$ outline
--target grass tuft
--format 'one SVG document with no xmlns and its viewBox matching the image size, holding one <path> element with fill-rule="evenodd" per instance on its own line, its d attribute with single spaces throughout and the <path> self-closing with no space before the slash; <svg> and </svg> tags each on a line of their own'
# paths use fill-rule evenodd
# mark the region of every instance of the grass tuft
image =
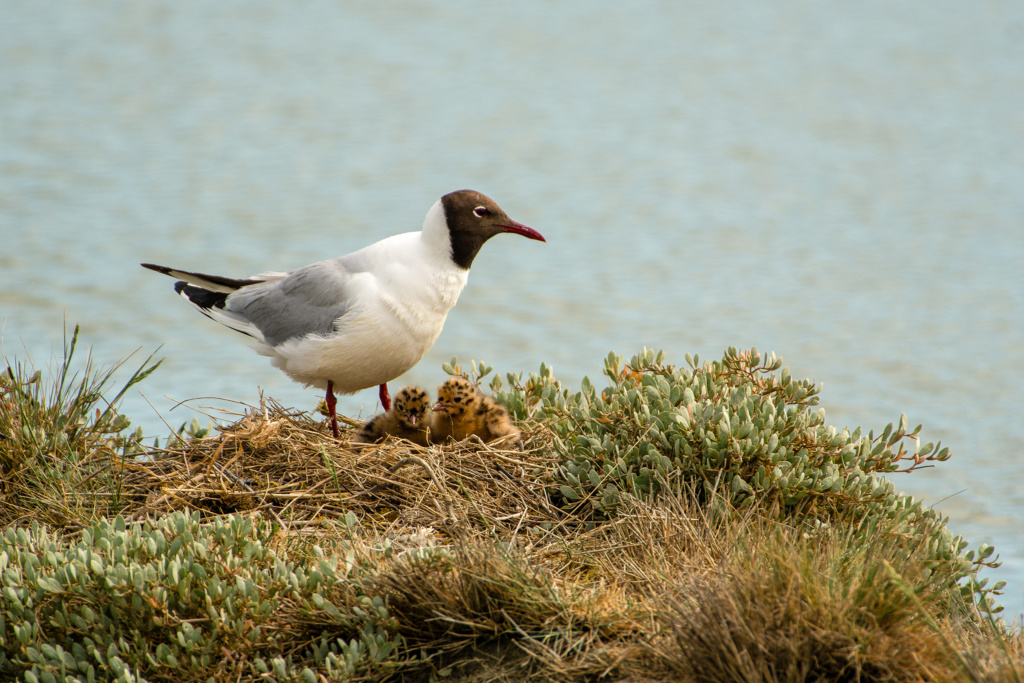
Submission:
<svg viewBox="0 0 1024 683">
<path fill-rule="evenodd" d="M 141 432 L 129 433 L 130 421 L 117 410 L 117 405 L 129 389 L 146 379 L 160 365 L 150 355 L 117 390 L 112 389 L 113 377 L 127 361 L 121 361 L 108 368 L 96 368 L 88 354 L 81 369 L 75 369 L 79 330 L 77 325 L 70 338 L 65 337 L 62 357 L 48 369 L 48 377 L 28 364 L 14 362 L 0 375 L 0 522 L 3 526 L 34 520 L 57 526 L 85 524 L 114 513 L 120 504 L 118 470 L 124 462 L 142 451 Z"/>
</svg>

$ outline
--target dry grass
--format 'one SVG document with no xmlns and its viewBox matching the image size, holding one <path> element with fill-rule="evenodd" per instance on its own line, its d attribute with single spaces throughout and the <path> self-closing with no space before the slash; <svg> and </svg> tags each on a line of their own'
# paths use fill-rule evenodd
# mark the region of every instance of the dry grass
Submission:
<svg viewBox="0 0 1024 683">
<path fill-rule="evenodd" d="M 697 681 L 739 680 L 766 681 L 847 680 L 851 681 L 952 680 L 956 671 L 954 654 L 944 647 L 942 636 L 919 614 L 889 571 L 887 557 L 872 552 L 839 558 L 834 552 L 850 554 L 850 545 L 835 547 L 830 538 L 801 538 L 801 532 L 776 528 L 766 535 L 763 529 L 752 530 L 729 560 L 716 581 L 686 601 L 670 601 L 672 642 L 662 650 L 668 659 L 677 663 L 680 672 Z"/>
<path fill-rule="evenodd" d="M 188 508 L 215 514 L 254 511 L 270 516 L 289 530 L 333 525 L 350 513 L 379 530 L 397 533 L 429 527 L 450 538 L 458 538 L 469 530 L 516 534 L 534 526 L 561 522 L 567 516 L 550 502 L 542 479 L 553 463 L 546 450 L 529 448 L 543 439 L 543 428 L 535 426 L 526 451 L 502 449 L 500 442 L 490 444 L 472 443 L 426 449 L 401 440 L 390 440 L 381 444 L 358 444 L 349 439 L 360 424 L 348 419 L 340 441 L 332 439 L 323 422 L 268 402 L 261 411 L 254 411 L 213 437 L 190 440 L 181 447 L 149 452 L 150 458 L 124 463 L 124 475 L 119 483 L 125 506 L 121 513 L 136 518 Z"/>
<path fill-rule="evenodd" d="M 39 521 L 58 528 L 74 528 L 97 520 L 119 505 L 118 477 L 110 469 L 139 449 L 138 438 L 125 435 L 130 422 L 116 411 L 116 405 L 129 389 L 145 379 L 160 365 L 150 355 L 118 390 L 112 387 L 113 376 L 125 363 L 127 359 L 105 369 L 95 367 L 88 354 L 81 369 L 74 371 L 79 332 L 77 325 L 70 337 L 65 336 L 63 358 L 51 364 L 48 379 L 29 363 L 15 362 L 0 372 L 0 526 Z"/>
<path fill-rule="evenodd" d="M 209 438 L 191 439 L 134 459 L 105 449 L 75 460 L 75 476 L 63 479 L 90 513 L 76 519 L 71 507 L 49 517 L 45 508 L 60 505 L 57 489 L 35 500 L 20 496 L 19 518 L 39 518 L 73 533 L 99 511 L 137 520 L 187 508 L 210 516 L 238 513 L 263 517 L 278 524 L 272 543 L 294 556 L 313 555 L 312 546 L 352 554 L 351 561 L 365 568 L 335 599 L 350 608 L 359 595 L 381 597 L 388 608 L 388 631 L 402 635 L 407 650 L 398 654 L 394 668 L 367 672 L 366 679 L 445 677 L 472 681 L 551 680 L 813 681 L 1022 680 L 1024 644 L 1019 634 L 995 625 L 951 619 L 943 610 L 911 548 L 893 536 L 864 540 L 853 530 L 821 529 L 817 534 L 759 517 L 754 505 L 743 515 L 698 502 L 707 495 L 666 495 L 650 502 L 626 497 L 611 520 L 595 524 L 564 508 L 551 476 L 558 464 L 543 422 L 521 424 L 526 449 L 475 442 L 422 448 L 406 442 L 360 445 L 350 441 L 359 423 L 346 419 L 341 441 L 332 439 L 324 421 L 269 402 Z M 312 642 L 325 633 L 349 634 L 332 619 L 296 611 L 279 625 Z M 8 493 L 17 496 L 16 481 L 8 472 Z"/>
</svg>

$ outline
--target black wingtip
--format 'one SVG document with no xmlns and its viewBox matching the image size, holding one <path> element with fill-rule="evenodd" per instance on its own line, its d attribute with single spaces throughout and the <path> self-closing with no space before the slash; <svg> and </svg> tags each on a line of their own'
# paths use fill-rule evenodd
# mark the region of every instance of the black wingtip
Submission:
<svg viewBox="0 0 1024 683">
<path fill-rule="evenodd" d="M 176 292 L 184 296 L 193 304 L 201 309 L 206 310 L 213 308 L 224 308 L 228 294 L 219 292 L 213 292 L 187 283 L 179 280 L 174 285 Z"/>
</svg>

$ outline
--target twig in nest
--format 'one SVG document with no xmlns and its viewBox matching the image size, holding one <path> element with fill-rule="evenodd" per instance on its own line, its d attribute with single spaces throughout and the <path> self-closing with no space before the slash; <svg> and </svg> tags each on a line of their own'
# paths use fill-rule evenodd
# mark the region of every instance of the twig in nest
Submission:
<svg viewBox="0 0 1024 683">
<path fill-rule="evenodd" d="M 402 467 L 410 463 L 417 464 L 426 470 L 441 495 L 447 490 L 442 485 L 432 467 L 423 459 L 416 456 L 408 456 L 389 468 L 388 474 L 392 474 Z M 446 510 L 453 523 L 457 523 L 458 519 L 450 502 L 447 495 L 444 496 Z"/>
<path fill-rule="evenodd" d="M 426 461 L 416 456 L 408 456 L 403 459 L 389 468 L 386 474 L 393 474 L 398 470 L 411 463 L 418 464 L 429 473 L 432 480 L 439 490 L 442 488 L 441 484 L 434 471 Z"/>
<path fill-rule="evenodd" d="M 256 496 L 256 491 L 244 481 L 229 471 L 220 467 L 216 462 L 211 461 L 211 465 L 220 473 L 230 479 L 236 484 L 242 487 L 252 494 Z M 272 506 L 266 504 L 266 498 L 261 500 L 262 505 L 273 517 L 276 520 L 283 530 L 287 531 L 288 527 L 277 513 Z M 218 448 L 218 453 L 221 451 Z"/>
</svg>

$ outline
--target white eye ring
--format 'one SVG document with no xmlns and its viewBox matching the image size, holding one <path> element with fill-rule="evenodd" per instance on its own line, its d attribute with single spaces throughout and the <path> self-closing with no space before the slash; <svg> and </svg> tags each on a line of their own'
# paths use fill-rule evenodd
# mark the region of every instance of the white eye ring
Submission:
<svg viewBox="0 0 1024 683">
<path fill-rule="evenodd" d="M 473 211 L 474 215 L 480 218 L 482 218 L 488 215 L 490 211 L 486 207 L 482 206 L 477 206 Z"/>
</svg>

